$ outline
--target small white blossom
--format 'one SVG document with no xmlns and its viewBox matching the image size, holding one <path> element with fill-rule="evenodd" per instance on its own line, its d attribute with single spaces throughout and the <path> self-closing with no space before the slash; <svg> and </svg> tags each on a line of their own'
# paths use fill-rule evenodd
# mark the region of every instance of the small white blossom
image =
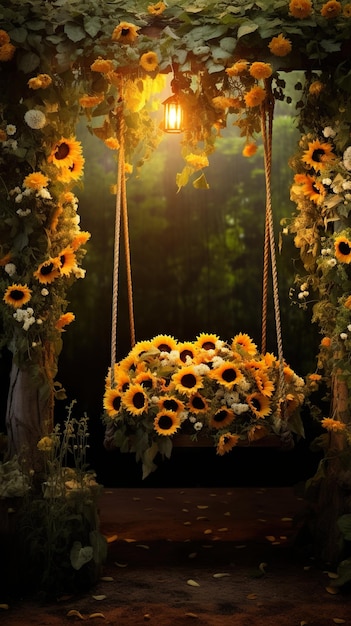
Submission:
<svg viewBox="0 0 351 626">
<path fill-rule="evenodd" d="M 15 134 L 17 129 L 16 130 L 16 126 L 12 124 L 8 124 L 6 127 L 6 131 L 7 135 L 11 136 Z"/>
<path fill-rule="evenodd" d="M 21 193 L 21 188 L 18 186 L 14 187 L 14 188 L 10 190 L 9 194 L 10 196 Z"/>
<path fill-rule="evenodd" d="M 24 119 L 26 123 L 30 128 L 35 129 L 42 129 L 46 124 L 46 119 L 45 115 L 42 111 L 35 109 L 31 109 L 26 112 L 24 116 Z"/>
<path fill-rule="evenodd" d="M 336 133 L 336 131 L 330 126 L 328 126 L 324 128 L 322 132 L 325 138 L 331 138 L 335 137 Z"/>
<path fill-rule="evenodd" d="M 28 208 L 24 210 L 23 209 L 19 209 L 15 212 L 21 217 L 25 217 L 31 214 L 31 210 Z"/>
<path fill-rule="evenodd" d="M 201 375 L 206 375 L 210 370 L 209 366 L 204 363 L 200 363 L 199 365 L 194 366 L 194 370 L 196 374 Z"/>
<path fill-rule="evenodd" d="M 26 331 L 28 331 L 30 327 L 34 322 L 35 324 L 35 319 L 32 315 L 32 317 L 27 317 L 24 322 L 23 325 L 23 329 Z"/>
<path fill-rule="evenodd" d="M 86 274 L 86 270 L 77 266 L 75 266 L 72 270 L 73 273 L 75 278 L 77 279 L 84 278 Z"/>
<path fill-rule="evenodd" d="M 331 258 L 331 259 L 327 261 L 328 266 L 333 267 L 337 264 L 337 262 L 335 258 Z"/>
<path fill-rule="evenodd" d="M 203 426 L 202 422 L 197 421 L 194 425 L 194 429 L 197 431 L 200 431 L 203 427 Z"/>
<path fill-rule="evenodd" d="M 30 196 L 32 194 L 33 190 L 29 188 L 25 188 L 23 192 L 21 193 L 25 196 Z"/>
<path fill-rule="evenodd" d="M 304 292 L 299 292 L 298 297 L 299 300 L 303 300 L 305 296 L 304 297 Z"/>
<path fill-rule="evenodd" d="M 249 409 L 249 405 L 245 403 L 234 403 L 231 407 L 234 412 L 238 415 L 240 415 L 240 414 L 248 411 Z"/>
<path fill-rule="evenodd" d="M 303 293 L 304 297 L 308 297 L 309 296 L 309 292 L 310 291 L 307 290 L 303 291 Z"/>
<path fill-rule="evenodd" d="M 343 158 L 343 163 L 345 168 L 349 171 L 351 171 L 351 146 L 350 146 L 344 151 Z"/>
<path fill-rule="evenodd" d="M 42 188 L 38 191 L 37 196 L 38 197 L 42 197 L 40 198 L 51 200 L 52 198 L 52 197 L 49 191 L 45 188 Z"/>
<path fill-rule="evenodd" d="M 308 284 L 309 283 L 305 282 L 301 284 L 300 289 L 302 292 L 306 290 L 308 288 Z"/>
<path fill-rule="evenodd" d="M 351 181 L 349 180 L 344 180 L 344 182 L 342 184 L 343 189 L 346 190 L 350 190 L 351 188 Z"/>
<path fill-rule="evenodd" d="M 332 184 L 332 180 L 329 178 L 326 178 L 322 179 L 322 184 L 326 186 L 330 186 Z"/>
<path fill-rule="evenodd" d="M 43 321 L 41 318 L 38 318 L 36 321 L 37 324 L 40 325 L 44 322 Z"/>
<path fill-rule="evenodd" d="M 17 204 L 22 202 L 23 198 L 23 194 L 22 193 L 18 194 L 15 198 L 15 203 L 17 203 Z"/>
<path fill-rule="evenodd" d="M 345 340 L 346 340 L 348 336 L 347 333 L 342 332 L 341 334 L 340 332 L 340 339 Z"/>
<path fill-rule="evenodd" d="M 150 400 L 151 404 L 156 405 L 157 405 L 160 399 L 159 396 L 157 396 L 153 395 Z"/>
<path fill-rule="evenodd" d="M 197 421 L 195 416 L 190 415 L 189 417 L 189 421 L 194 424 Z"/>
<path fill-rule="evenodd" d="M 46 296 L 50 293 L 49 292 L 47 288 L 43 288 L 41 291 L 41 295 Z"/>
<path fill-rule="evenodd" d="M 330 248 L 326 248 L 321 250 L 321 254 L 322 256 L 326 256 L 331 254 L 331 250 Z"/>
<path fill-rule="evenodd" d="M 16 267 L 15 264 L 11 263 L 7 263 L 4 268 L 6 273 L 11 277 L 15 275 L 16 271 Z"/>
</svg>

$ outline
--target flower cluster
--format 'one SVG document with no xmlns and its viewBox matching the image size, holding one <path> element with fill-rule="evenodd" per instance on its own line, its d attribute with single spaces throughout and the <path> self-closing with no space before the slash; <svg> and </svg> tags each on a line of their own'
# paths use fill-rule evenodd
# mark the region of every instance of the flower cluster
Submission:
<svg viewBox="0 0 351 626">
<path fill-rule="evenodd" d="M 158 335 L 154 339 L 137 343 L 128 355 L 108 373 L 104 398 L 104 420 L 114 435 L 114 443 L 124 451 L 130 450 L 135 452 L 138 460 L 142 459 L 144 476 L 154 468 L 153 459 L 158 451 L 168 457 L 171 452 L 173 435 L 180 433 L 188 434 L 194 440 L 200 435 L 210 437 L 219 455 L 223 455 L 243 440 L 254 441 L 274 433 L 279 434 L 283 420 L 292 432 L 296 426 L 296 419 L 304 399 L 304 382 L 285 362 L 282 367 L 273 354 L 260 355 L 251 337 L 244 333 L 238 333 L 228 345 L 216 335 L 203 333 L 193 342 L 179 342 L 169 335 Z"/>
</svg>

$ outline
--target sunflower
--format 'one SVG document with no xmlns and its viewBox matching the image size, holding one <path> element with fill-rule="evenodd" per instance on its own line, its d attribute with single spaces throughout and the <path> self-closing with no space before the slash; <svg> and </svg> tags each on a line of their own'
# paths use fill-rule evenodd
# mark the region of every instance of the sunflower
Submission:
<svg viewBox="0 0 351 626">
<path fill-rule="evenodd" d="M 217 446 L 216 453 L 221 456 L 233 449 L 238 443 L 240 438 L 238 435 L 235 435 L 228 432 L 229 433 L 222 434 L 219 439 Z"/>
<path fill-rule="evenodd" d="M 199 393 L 196 393 L 190 397 L 188 401 L 189 411 L 196 414 L 197 413 L 207 412 L 209 408 L 209 405 L 207 400 Z"/>
<path fill-rule="evenodd" d="M 152 15 L 156 15 L 157 16 L 162 14 L 166 8 L 166 4 L 162 1 L 160 1 L 155 4 L 149 5 L 148 8 L 148 13 Z"/>
<path fill-rule="evenodd" d="M 266 92 L 264 88 L 258 85 L 254 85 L 244 96 L 245 103 L 247 107 L 252 108 L 260 105 L 265 100 L 266 96 Z"/>
<path fill-rule="evenodd" d="M 312 142 L 308 143 L 308 150 L 304 151 L 302 158 L 303 162 L 312 167 L 317 171 L 321 170 L 329 163 L 335 158 L 335 156 L 332 150 L 332 144 L 325 142 L 321 142 L 317 139 Z"/>
<path fill-rule="evenodd" d="M 120 144 L 117 138 L 112 136 L 110 137 L 109 137 L 104 140 L 104 144 L 111 150 L 117 150 L 120 148 Z"/>
<path fill-rule="evenodd" d="M 292 394 L 287 394 L 285 398 L 281 402 L 281 407 L 280 407 L 283 415 L 288 417 L 292 415 L 300 405 L 299 399 Z"/>
<path fill-rule="evenodd" d="M 187 395 L 191 395 L 195 393 L 200 388 L 203 386 L 202 377 L 197 373 L 195 367 L 192 365 L 181 367 L 176 373 L 172 375 L 172 381 L 175 385 L 175 389 L 179 392 Z"/>
<path fill-rule="evenodd" d="M 134 415 L 140 415 L 148 410 L 148 401 L 146 393 L 144 389 L 141 384 L 132 384 L 124 394 L 123 397 L 123 403 L 127 410 Z"/>
<path fill-rule="evenodd" d="M 271 53 L 276 56 L 283 57 L 287 55 L 291 52 L 292 48 L 291 41 L 287 38 L 281 33 L 277 36 L 273 37 L 268 45 Z"/>
<path fill-rule="evenodd" d="M 80 97 L 79 101 L 80 105 L 84 108 L 92 108 L 104 101 L 105 96 L 102 92 L 101 94 L 91 95 L 86 94 Z"/>
<path fill-rule="evenodd" d="M 344 302 L 344 306 L 348 309 L 351 310 L 351 295 L 349 296 L 348 296 Z"/>
<path fill-rule="evenodd" d="M 40 172 L 33 172 L 25 177 L 24 182 L 23 180 L 23 185 L 26 189 L 39 190 L 47 186 L 49 182 L 49 178 Z"/>
<path fill-rule="evenodd" d="M 15 284 L 10 285 L 12 286 L 7 287 L 3 299 L 5 303 L 11 306 L 16 309 L 22 306 L 28 302 L 31 298 L 32 291 L 28 287 L 27 285 Z"/>
<path fill-rule="evenodd" d="M 259 391 L 261 394 L 267 397 L 271 397 L 273 393 L 275 388 L 273 383 L 264 372 L 256 372 L 254 377 Z"/>
<path fill-rule="evenodd" d="M 271 76 L 272 74 L 272 68 L 270 64 L 269 63 L 259 62 L 253 62 L 250 67 L 249 72 L 252 77 L 259 80 L 261 79 L 265 79 Z"/>
<path fill-rule="evenodd" d="M 0 29 L 0 46 L 2 46 L 5 44 L 10 42 L 10 37 L 6 30 Z"/>
<path fill-rule="evenodd" d="M 33 272 L 33 276 L 42 284 L 48 284 L 53 282 L 60 274 L 60 264 L 59 259 L 55 258 L 49 258 L 49 259 L 40 264 L 35 272 Z"/>
<path fill-rule="evenodd" d="M 60 215 L 64 212 L 62 206 L 58 205 L 57 205 L 52 214 L 51 219 L 50 228 L 51 232 L 55 232 L 57 228 L 59 220 Z"/>
<path fill-rule="evenodd" d="M 238 384 L 243 378 L 242 374 L 239 368 L 233 363 L 226 361 L 220 366 L 210 371 L 209 377 L 217 381 L 222 385 L 228 388 L 228 389 L 232 389 L 234 385 Z"/>
<path fill-rule="evenodd" d="M 335 255 L 338 260 L 343 263 L 349 264 L 351 261 L 351 241 L 347 238 L 343 236 L 340 236 L 335 239 L 334 245 L 335 249 Z"/>
<path fill-rule="evenodd" d="M 217 341 L 219 341 L 219 337 L 215 334 L 201 333 L 201 334 L 197 336 L 195 344 L 196 349 L 201 350 L 215 350 L 216 348 Z"/>
<path fill-rule="evenodd" d="M 3 62 L 10 61 L 13 57 L 16 50 L 16 48 L 13 44 L 9 43 L 5 43 L 5 44 L 0 46 L 0 61 Z"/>
<path fill-rule="evenodd" d="M 181 413 L 184 409 L 184 403 L 177 398 L 173 396 L 164 396 L 159 400 L 158 405 L 160 409 L 160 410 L 175 413 L 177 414 Z"/>
<path fill-rule="evenodd" d="M 165 436 L 173 435 L 181 426 L 181 422 L 179 417 L 175 412 L 164 410 L 159 412 L 156 416 L 154 420 L 154 428 L 156 432 L 160 435 Z"/>
<path fill-rule="evenodd" d="M 228 426 L 235 419 L 235 415 L 232 410 L 225 407 L 222 407 L 215 412 L 211 417 L 209 421 L 209 426 L 218 430 Z"/>
<path fill-rule="evenodd" d="M 197 170 L 204 168 L 209 166 L 209 162 L 208 158 L 205 154 L 201 154 L 189 153 L 185 158 L 186 161 L 189 165 Z"/>
<path fill-rule="evenodd" d="M 228 76 L 230 77 L 234 76 L 238 76 L 244 73 L 248 69 L 249 63 L 247 60 L 243 59 L 236 62 L 230 67 L 225 70 Z"/>
<path fill-rule="evenodd" d="M 91 235 L 88 231 L 80 231 L 72 240 L 70 244 L 71 249 L 75 251 L 80 247 L 86 243 L 90 239 Z"/>
<path fill-rule="evenodd" d="M 238 348 L 241 353 L 245 353 L 251 356 L 257 353 L 257 347 L 256 345 L 247 334 L 243 333 L 238 333 L 240 334 L 235 335 L 232 341 L 232 350 L 235 352 Z"/>
<path fill-rule="evenodd" d="M 65 276 L 69 276 L 76 265 L 77 261 L 76 262 L 76 257 L 73 249 L 69 246 L 68 246 L 59 253 L 58 258 L 60 265 L 60 274 Z"/>
<path fill-rule="evenodd" d="M 145 390 L 149 390 L 156 387 L 157 382 L 157 378 L 149 371 L 144 371 L 146 372 L 140 372 L 135 378 L 133 383 L 140 384 Z"/>
<path fill-rule="evenodd" d="M 141 28 L 129 22 L 122 21 L 114 30 L 111 37 L 112 41 L 115 41 L 119 43 L 126 44 L 131 44 L 137 39 L 138 35 L 138 30 Z"/>
<path fill-rule="evenodd" d="M 325 86 L 321 81 L 317 80 L 316 80 L 312 82 L 309 87 L 309 94 L 315 96 L 319 96 L 320 94 L 323 90 Z"/>
<path fill-rule="evenodd" d="M 156 70 L 158 66 L 159 61 L 156 53 L 152 51 L 143 54 L 142 55 L 139 62 L 140 66 L 145 70 L 151 72 Z"/>
<path fill-rule="evenodd" d="M 32 78 L 28 80 L 28 87 L 34 90 L 40 89 L 40 88 L 44 89 L 51 85 L 52 81 L 52 78 L 47 74 L 38 74 L 37 76 Z"/>
<path fill-rule="evenodd" d="M 55 328 L 59 330 L 62 330 L 64 326 L 68 325 L 74 321 L 75 319 L 75 315 L 71 312 L 67 312 L 63 314 L 62 314 L 56 322 L 55 324 Z"/>
<path fill-rule="evenodd" d="M 72 162 L 68 167 L 64 167 L 60 168 L 60 171 L 57 178 L 60 182 L 64 182 L 68 183 L 74 180 L 75 181 L 79 180 L 83 174 L 85 161 L 84 157 L 80 154 L 74 158 Z"/>
<path fill-rule="evenodd" d="M 247 398 L 247 402 L 251 410 L 255 416 L 259 418 L 263 418 L 269 415 L 271 411 L 270 403 L 267 397 L 260 393 L 251 393 Z"/>
<path fill-rule="evenodd" d="M 155 347 L 161 352 L 166 352 L 170 353 L 172 351 L 177 349 L 177 342 L 172 336 L 166 335 L 157 335 L 152 339 L 150 343 L 150 347 Z"/>
<path fill-rule="evenodd" d="M 336 0 L 329 0 L 329 1 L 325 3 L 322 7 L 320 12 L 321 12 L 322 17 L 324 17 L 328 19 L 332 19 L 339 16 L 342 11 L 342 6 L 340 2 Z"/>
<path fill-rule="evenodd" d="M 323 200 L 326 194 L 326 192 L 323 184 L 315 179 L 314 177 L 307 175 L 304 183 L 302 186 L 302 190 L 304 195 L 317 204 L 320 204 Z"/>
<path fill-rule="evenodd" d="M 265 437 L 269 434 L 267 428 L 266 430 L 265 426 L 259 425 L 255 425 L 250 428 L 250 429 L 247 434 L 247 435 L 249 442 L 256 441 L 257 441 Z"/>
<path fill-rule="evenodd" d="M 308 17 L 312 14 L 312 5 L 311 0 L 291 0 L 289 4 L 289 12 L 291 16 L 300 19 L 304 19 Z"/>
<path fill-rule="evenodd" d="M 69 167 L 73 165 L 78 156 L 80 156 L 82 151 L 81 143 L 73 137 L 67 138 L 62 137 L 53 147 L 51 153 L 48 158 L 48 161 L 60 168 L 65 167 Z"/>
<path fill-rule="evenodd" d="M 343 8 L 343 15 L 348 18 L 350 18 L 351 16 L 351 3 L 347 3 Z"/>
<path fill-rule="evenodd" d="M 103 402 L 103 406 L 107 413 L 110 417 L 115 416 L 121 408 L 121 394 L 119 390 L 115 388 L 110 388 L 105 391 Z"/>
<path fill-rule="evenodd" d="M 196 349 L 193 343 L 191 342 L 185 342 L 178 344 L 179 357 L 181 362 L 186 364 L 189 360 L 194 361 L 196 354 Z"/>
<path fill-rule="evenodd" d="M 107 74 L 113 71 L 114 69 L 114 65 L 112 61 L 99 57 L 91 64 L 90 68 L 92 72 L 93 71 L 98 72 L 103 74 Z"/>
</svg>

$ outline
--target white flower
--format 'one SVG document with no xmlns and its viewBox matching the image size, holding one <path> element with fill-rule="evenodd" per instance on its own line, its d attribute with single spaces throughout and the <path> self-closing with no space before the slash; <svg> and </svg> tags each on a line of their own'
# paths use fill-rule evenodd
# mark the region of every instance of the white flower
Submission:
<svg viewBox="0 0 351 626">
<path fill-rule="evenodd" d="M 335 258 L 333 258 L 327 261 L 328 266 L 333 267 L 337 264 L 337 262 Z"/>
<path fill-rule="evenodd" d="M 322 256 L 326 256 L 330 254 L 331 254 L 331 250 L 330 248 L 326 248 L 321 250 L 321 254 Z"/>
<path fill-rule="evenodd" d="M 347 181 L 345 180 L 342 184 L 342 186 L 344 190 L 348 190 L 351 189 L 351 181 Z"/>
<path fill-rule="evenodd" d="M 17 129 L 16 130 L 16 126 L 12 124 L 8 124 L 6 127 L 6 131 L 7 135 L 11 136 L 15 134 Z"/>
<path fill-rule="evenodd" d="M 308 283 L 304 282 L 306 283 L 301 284 L 300 289 L 301 291 L 305 291 L 308 287 Z"/>
<path fill-rule="evenodd" d="M 197 431 L 200 431 L 203 427 L 203 426 L 202 422 L 197 421 L 194 425 L 194 429 Z"/>
<path fill-rule="evenodd" d="M 15 203 L 19 203 L 21 202 L 23 198 L 23 194 L 21 193 L 19 194 L 15 197 Z"/>
<path fill-rule="evenodd" d="M 6 273 L 11 277 L 16 273 L 16 268 L 15 264 L 11 263 L 7 263 L 4 268 Z"/>
<path fill-rule="evenodd" d="M 322 132 L 325 138 L 331 138 L 335 137 L 336 133 L 336 131 L 330 126 L 326 127 L 325 127 Z"/>
<path fill-rule="evenodd" d="M 26 318 L 23 324 L 23 329 L 26 331 L 28 331 L 30 327 L 34 322 L 35 324 L 35 318 L 32 316 Z"/>
<path fill-rule="evenodd" d="M 349 171 L 351 171 L 351 146 L 349 146 L 345 151 L 343 155 L 343 163 L 345 168 Z"/>
<path fill-rule="evenodd" d="M 49 191 L 45 188 L 42 188 L 38 191 L 37 196 L 38 197 L 42 197 L 40 198 L 51 200 L 52 198 L 52 197 Z"/>
<path fill-rule="evenodd" d="M 190 417 L 189 415 L 189 421 L 194 424 L 196 421 L 196 417 L 191 415 Z"/>
<path fill-rule="evenodd" d="M 247 412 L 249 409 L 249 405 L 245 403 L 234 403 L 231 407 L 236 414 L 239 415 L 242 413 Z"/>
<path fill-rule="evenodd" d="M 45 115 L 42 111 L 34 109 L 31 109 L 26 112 L 24 116 L 24 119 L 28 126 L 33 129 L 39 129 L 43 128 L 46 124 L 46 119 Z"/>
<path fill-rule="evenodd" d="M 19 209 L 15 212 L 21 217 L 25 217 L 31 213 L 31 210 L 28 208 L 24 210 L 23 209 Z"/>
<path fill-rule="evenodd" d="M 41 295 L 46 296 L 50 293 L 49 292 L 48 289 L 44 288 L 41 291 Z"/>
<path fill-rule="evenodd" d="M 346 340 L 348 336 L 347 333 L 342 332 L 341 334 L 340 332 L 340 337 L 342 340 Z"/>
<path fill-rule="evenodd" d="M 332 184 L 332 180 L 329 178 L 326 178 L 322 179 L 322 184 L 326 186 L 330 186 Z"/>
<path fill-rule="evenodd" d="M 298 295 L 298 299 L 303 300 L 305 296 L 304 297 L 304 292 L 300 292 Z"/>
<path fill-rule="evenodd" d="M 86 274 L 86 270 L 81 268 L 77 266 L 75 266 L 72 270 L 73 273 L 75 278 L 77 279 L 82 278 L 84 278 Z"/>
<path fill-rule="evenodd" d="M 37 324 L 40 325 L 44 322 L 43 321 L 41 318 L 38 318 L 36 321 Z"/>
<path fill-rule="evenodd" d="M 348 331 L 351 332 L 351 325 L 350 323 L 347 327 Z"/>
</svg>

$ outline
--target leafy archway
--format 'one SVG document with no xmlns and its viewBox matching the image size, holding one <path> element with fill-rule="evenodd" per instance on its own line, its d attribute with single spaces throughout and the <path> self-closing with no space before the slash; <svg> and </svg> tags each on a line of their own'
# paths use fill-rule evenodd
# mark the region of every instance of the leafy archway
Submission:
<svg viewBox="0 0 351 626">
<path fill-rule="evenodd" d="M 81 266 L 89 234 L 79 230 L 78 200 L 72 190 L 83 174 L 84 158 L 74 132 L 78 118 L 85 113 L 90 129 L 118 154 L 121 138 L 126 150 L 125 176 L 134 175 L 163 136 L 153 117 L 153 108 L 158 106 L 166 74 L 173 73 L 173 87 L 187 112 L 182 150 L 185 168 L 177 175 L 178 190 L 191 180 L 196 187 L 207 188 L 204 170 L 229 113 L 234 113 L 243 138 L 243 154 L 248 157 L 255 152 L 262 108 L 269 98 L 284 99 L 284 72 L 297 68 L 306 70 L 306 84 L 296 86 L 298 121 L 302 135 L 298 153 L 291 160 L 296 175 L 291 195 L 297 204 L 297 214 L 286 228 L 295 233 L 295 245 L 300 249 L 307 276 L 297 277 L 298 301 L 304 306 L 313 292 L 316 302 L 313 313 L 323 335 L 318 362 L 319 371 L 308 379 L 312 388 L 324 377 L 328 385 L 332 380 L 335 392 L 332 416 L 323 420 L 327 435 L 322 442 L 334 460 L 329 463 L 334 477 L 340 475 L 340 448 L 347 465 L 349 461 L 349 410 L 346 393 L 350 386 L 349 346 L 351 232 L 349 228 L 350 114 L 349 98 L 351 73 L 349 55 L 351 5 L 333 0 L 323 2 L 306 0 L 243 2 L 144 3 L 136 9 L 133 2 L 96 3 L 83 0 L 15 2 L 0 9 L 1 151 L 1 274 L 3 341 L 14 355 L 8 406 L 8 426 L 12 454 L 27 446 L 34 457 L 38 438 L 52 428 L 54 396 L 62 393 L 55 379 L 63 329 L 74 319 L 74 313 L 67 311 L 67 289 L 85 273 Z"/>
</svg>

